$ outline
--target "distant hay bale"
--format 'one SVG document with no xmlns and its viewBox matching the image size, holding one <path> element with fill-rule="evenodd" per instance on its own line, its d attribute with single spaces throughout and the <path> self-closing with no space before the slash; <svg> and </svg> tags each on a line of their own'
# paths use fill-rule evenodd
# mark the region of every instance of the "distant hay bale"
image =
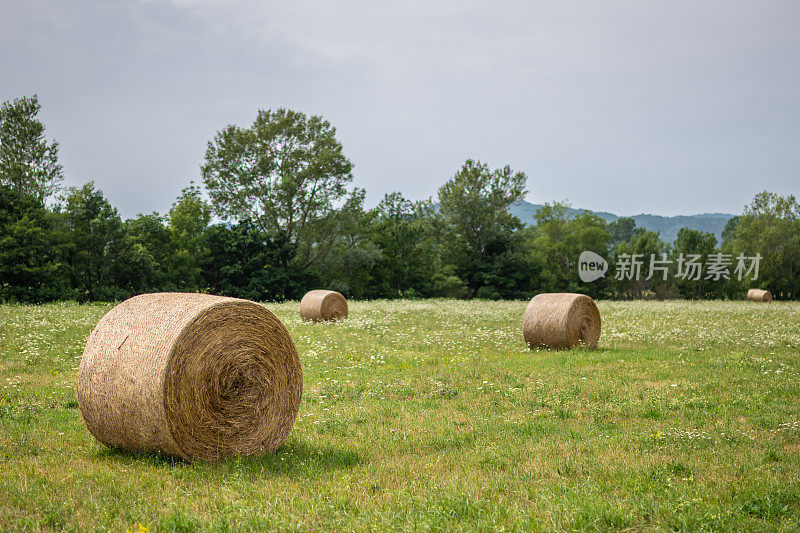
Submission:
<svg viewBox="0 0 800 533">
<path fill-rule="evenodd" d="M 184 459 L 218 460 L 229 456 L 258 455 L 275 450 L 284 442 L 296 418 L 302 394 L 302 372 L 297 350 L 287 330 L 276 316 L 264 307 L 246 300 L 200 294 L 156 293 L 139 295 L 122 302 L 103 316 L 88 338 L 79 369 L 77 393 L 80 410 L 89 431 L 102 443 L 134 451 L 159 452 Z"/>
<path fill-rule="evenodd" d="M 569 349 L 579 345 L 584 345 L 592 349 L 596 348 L 601 331 L 601 318 L 594 300 L 587 295 L 568 293 L 544 293 L 536 296 L 529 302 L 523 317 L 523 333 L 525 341 L 531 348 L 544 347 L 555 349 Z"/>
<path fill-rule="evenodd" d="M 769 290 L 757 289 L 749 289 L 747 296 L 747 300 L 757 302 L 761 302 L 768 303 L 773 301 L 773 296 Z"/>
<path fill-rule="evenodd" d="M 348 315 L 348 307 L 347 302 L 343 295 L 337 292 L 328 290 L 312 290 L 304 295 L 300 303 L 299 311 L 302 319 L 316 322 L 320 321 L 339 320 L 346 318 Z"/>
</svg>

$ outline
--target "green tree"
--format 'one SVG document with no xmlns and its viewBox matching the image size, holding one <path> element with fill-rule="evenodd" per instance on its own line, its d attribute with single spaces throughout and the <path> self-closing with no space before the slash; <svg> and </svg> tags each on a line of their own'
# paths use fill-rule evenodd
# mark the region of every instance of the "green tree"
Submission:
<svg viewBox="0 0 800 533">
<path fill-rule="evenodd" d="M 533 249 L 546 265 L 544 290 L 549 291 L 559 290 L 566 291 L 568 284 L 568 266 L 571 259 L 577 261 L 577 257 L 571 258 L 572 251 L 570 250 L 567 242 L 569 217 L 567 204 L 558 202 L 546 203 L 538 209 L 534 216 L 537 224 L 529 230 L 533 243 Z"/>
<path fill-rule="evenodd" d="M 526 175 L 521 172 L 513 172 L 509 165 L 492 171 L 485 163 L 469 159 L 457 173 L 440 188 L 438 193 L 439 207 L 445 227 L 446 236 L 444 240 L 450 260 L 455 266 L 458 274 L 467 284 L 467 297 L 472 297 L 481 285 L 479 270 L 484 260 L 489 244 L 522 227 L 521 221 L 507 210 L 513 202 L 523 199 L 525 192 Z"/>
<path fill-rule="evenodd" d="M 722 241 L 721 245 L 723 249 L 729 249 L 736 237 L 736 230 L 740 217 L 741 216 L 735 216 L 728 220 L 723 230 L 721 235 Z"/>
<path fill-rule="evenodd" d="M 66 226 L 70 232 L 72 247 L 69 259 L 72 276 L 72 286 L 76 290 L 79 300 L 109 300 L 128 295 L 115 285 L 114 274 L 115 260 L 124 236 L 123 223 L 117 211 L 103 195 L 102 191 L 95 189 L 94 184 L 90 182 L 79 188 L 70 188 L 66 198 L 63 213 Z M 138 254 L 138 261 L 147 262 L 148 258 Z"/>
<path fill-rule="evenodd" d="M 542 287 L 545 283 L 543 275 L 546 267 L 540 256 L 533 253 L 522 231 L 498 233 L 494 239 L 488 243 L 483 261 L 477 265 L 474 275 L 480 286 L 474 295 L 479 298 L 496 299 L 525 299 L 530 297 L 532 292 Z"/>
<path fill-rule="evenodd" d="M 177 289 L 183 291 L 196 291 L 201 289 L 204 284 L 202 272 L 210 259 L 210 253 L 207 240 L 207 232 L 211 217 L 211 207 L 202 197 L 200 189 L 193 184 L 183 190 L 170 210 L 168 217 L 168 224 L 173 246 L 173 253 L 169 264 L 170 278 Z"/>
<path fill-rule="evenodd" d="M 380 257 L 370 271 L 371 284 L 365 294 L 374 297 L 386 297 L 457 296 L 461 294 L 462 282 L 454 275 L 452 266 L 443 264 L 436 241 L 435 220 L 435 208 L 430 200 L 413 202 L 403 197 L 400 192 L 384 195 L 383 200 L 367 214 L 367 236 L 379 249 Z"/>
<path fill-rule="evenodd" d="M 620 244 L 624 242 L 630 242 L 635 235 L 644 231 L 644 228 L 637 228 L 634 219 L 626 217 L 621 217 L 607 224 L 607 231 L 609 235 L 609 246 L 615 248 Z"/>
<path fill-rule="evenodd" d="M 557 202 L 544 204 L 535 214 L 536 226 L 531 229 L 534 253 L 544 261 L 545 268 L 541 290 L 580 292 L 596 297 L 602 296 L 609 282 L 603 278 L 590 283 L 583 283 L 578 276 L 578 260 L 582 251 L 592 251 L 604 257 L 607 255 L 609 237 L 604 219 L 590 212 L 584 212 L 576 216 L 569 216 L 569 205 Z"/>
<path fill-rule="evenodd" d="M 578 272 L 578 260 L 582 251 L 592 251 L 607 259 L 608 242 L 610 238 L 605 220 L 596 214 L 586 211 L 569 220 L 567 244 L 571 252 L 566 267 L 569 274 L 569 284 L 567 288 L 568 292 L 578 292 L 587 294 L 593 297 L 598 298 L 605 295 L 609 282 L 606 276 L 593 282 L 587 283 L 581 281 Z"/>
<path fill-rule="evenodd" d="M 171 238 L 170 231 L 165 227 L 162 217 L 156 213 L 139 215 L 123 222 L 120 238 L 111 243 L 109 251 L 113 264 L 113 283 L 125 296 L 147 292 L 174 290 L 178 288 L 173 279 L 172 265 L 176 251 Z"/>
<path fill-rule="evenodd" d="M 714 234 L 686 228 L 681 228 L 678 232 L 673 248 L 673 260 L 676 265 L 680 264 L 682 272 L 676 272 L 675 282 L 678 293 L 681 297 L 694 299 L 718 296 L 723 284 L 719 281 L 706 280 L 704 272 L 700 271 L 699 279 L 692 279 L 696 277 L 692 273 L 691 268 L 686 266 L 689 260 L 694 259 L 701 265 L 705 265 L 710 255 L 716 252 L 717 240 Z"/>
<path fill-rule="evenodd" d="M 345 242 L 341 242 L 331 249 L 331 253 L 327 254 L 323 260 L 318 261 L 315 265 L 323 286 L 341 293 L 349 298 L 362 298 L 375 296 L 375 266 L 382 258 L 380 249 L 371 241 L 360 234 L 356 234 Z"/>
<path fill-rule="evenodd" d="M 45 127 L 37 117 L 41 108 L 37 95 L 4 102 L 0 106 L 0 185 L 8 185 L 20 198 L 24 195 L 31 196 L 42 202 L 48 197 L 57 191 L 63 177 L 62 168 L 58 161 L 58 143 L 54 141 L 48 143 L 45 137 Z"/>
<path fill-rule="evenodd" d="M 658 298 L 665 298 L 674 297 L 676 293 L 672 276 L 672 265 L 669 259 L 670 246 L 661 239 L 659 232 L 643 231 L 635 234 L 630 241 L 621 243 L 615 250 L 613 255 L 615 263 L 608 275 L 613 295 L 631 298 L 640 298 L 654 295 Z M 657 268 L 666 268 L 666 280 L 664 271 Z M 657 263 L 650 264 L 653 258 Z M 666 263 L 657 262 L 666 260 Z M 658 267 L 653 270 L 652 266 Z"/>
<path fill-rule="evenodd" d="M 68 268 L 64 260 L 69 245 L 58 225 L 57 216 L 46 209 L 39 199 L 28 196 L 19 197 L 17 192 L 8 187 L 0 185 L 0 301 L 12 301 L 38 303 L 70 296 Z"/>
<path fill-rule="evenodd" d="M 247 219 L 229 228 L 220 224 L 212 226 L 208 229 L 208 243 L 210 251 L 210 260 L 206 272 L 207 284 L 214 293 L 260 301 L 281 301 L 287 299 L 299 299 L 316 280 L 312 272 L 308 269 L 300 267 L 285 268 L 287 257 L 296 254 L 292 244 L 288 242 L 286 235 L 282 233 L 274 236 L 269 236 Z"/>
<path fill-rule="evenodd" d="M 353 210 L 363 202 L 363 191 L 356 190 L 348 197 L 347 185 L 352 181 L 352 163 L 343 155 L 342 146 L 335 136 L 336 130 L 322 118 L 281 108 L 277 110 L 260 110 L 252 126 L 246 128 L 230 125 L 218 132 L 213 141 L 209 142 L 202 173 L 214 210 L 225 219 L 234 220 L 250 219 L 260 229 L 270 235 L 283 235 L 297 252 L 296 256 L 287 258 L 287 268 L 297 260 L 306 267 L 325 254 L 335 243 L 344 228 L 339 223 L 339 215 Z M 344 207 L 336 208 L 343 200 Z"/>
<path fill-rule="evenodd" d="M 777 298 L 794 299 L 800 297 L 800 205 L 793 195 L 781 196 L 765 191 L 756 195 L 736 224 L 735 237 L 731 244 L 734 264 L 739 253 L 749 257 L 759 253 L 762 257 L 760 265 L 759 280 L 752 282 L 752 286 L 764 287 L 772 291 Z"/>
</svg>

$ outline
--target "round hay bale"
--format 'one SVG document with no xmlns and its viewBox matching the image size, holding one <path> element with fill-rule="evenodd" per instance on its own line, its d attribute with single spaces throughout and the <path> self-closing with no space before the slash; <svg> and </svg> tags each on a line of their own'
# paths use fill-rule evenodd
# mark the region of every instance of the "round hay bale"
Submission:
<svg viewBox="0 0 800 533">
<path fill-rule="evenodd" d="M 340 320 L 348 317 L 348 307 L 347 302 L 343 295 L 337 292 L 328 290 L 312 290 L 305 294 L 300 303 L 299 311 L 302 319 L 316 322 L 321 321 Z"/>
<path fill-rule="evenodd" d="M 80 363 L 77 388 L 78 404 L 87 428 L 101 443 L 134 451 L 159 452 L 184 459 L 218 460 L 229 456 L 258 455 L 275 450 L 284 442 L 296 418 L 302 394 L 302 371 L 296 347 L 285 327 L 275 315 L 261 305 L 245 300 L 201 294 L 179 293 L 154 293 L 136 296 L 119 304 L 103 316 L 89 337 Z"/>
<path fill-rule="evenodd" d="M 769 290 L 757 289 L 749 289 L 747 296 L 747 300 L 751 301 L 768 303 L 773 301 L 773 296 Z"/>
<path fill-rule="evenodd" d="M 545 347 L 553 349 L 569 349 L 579 345 L 584 345 L 591 349 L 596 348 L 601 331 L 601 318 L 594 300 L 587 295 L 568 293 L 544 293 L 536 296 L 529 302 L 523 317 L 523 333 L 525 341 L 531 348 Z"/>
</svg>

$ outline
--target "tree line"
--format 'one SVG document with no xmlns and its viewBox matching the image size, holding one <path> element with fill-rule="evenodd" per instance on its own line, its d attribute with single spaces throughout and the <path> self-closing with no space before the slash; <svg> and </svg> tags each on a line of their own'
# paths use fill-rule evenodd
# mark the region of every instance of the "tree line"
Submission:
<svg viewBox="0 0 800 533">
<path fill-rule="evenodd" d="M 783 197 L 767 192 L 759 193 L 741 215 L 730 220 L 719 243 L 713 234 L 683 228 L 673 244 L 623 218 L 609 223 L 588 211 L 571 217 L 564 203 L 545 204 L 536 214 L 536 225 L 526 226 L 507 210 L 511 204 L 525 197 L 527 176 L 507 166 L 495 169 L 470 158 L 439 189 L 435 198 L 413 202 L 398 192 L 386 195 L 373 209 L 364 208 L 365 191 L 352 186 L 352 166 L 336 136 L 336 130 L 325 119 L 285 109 L 259 111 L 250 127 L 226 126 L 208 144 L 200 174 L 201 184 L 188 183 L 166 214 L 144 214 L 125 220 L 92 181 L 80 187 L 63 188 L 57 142 L 48 140 L 39 117 L 40 105 L 35 95 L 4 102 L 0 108 L 0 301 L 21 302 L 119 300 L 138 293 L 157 291 L 199 291 L 265 301 L 299 299 L 308 289 L 326 287 L 352 298 L 442 297 L 502 299 L 525 299 L 538 292 L 578 291 L 599 298 L 741 298 L 748 287 L 765 287 L 782 299 L 796 299 L 800 293 L 800 208 L 794 196 Z M 589 282 L 581 281 L 579 259 L 583 251 L 595 252 L 609 263 L 607 274 Z"/>
</svg>

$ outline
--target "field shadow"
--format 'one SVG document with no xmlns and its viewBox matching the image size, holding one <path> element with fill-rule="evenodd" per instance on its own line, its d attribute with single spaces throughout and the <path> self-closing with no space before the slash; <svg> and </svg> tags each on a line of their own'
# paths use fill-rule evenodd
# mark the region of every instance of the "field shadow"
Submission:
<svg viewBox="0 0 800 533">
<path fill-rule="evenodd" d="M 259 457 L 252 457 L 232 458 L 225 462 L 228 466 L 235 467 L 244 466 L 256 467 L 277 475 L 284 475 L 289 477 L 300 476 L 307 477 L 312 474 L 317 474 L 324 471 L 349 469 L 363 463 L 362 459 L 355 450 L 330 446 L 314 446 L 305 441 L 294 440 L 283 444 L 276 452 Z"/>
<path fill-rule="evenodd" d="M 98 459 L 122 463 L 127 465 L 140 464 L 169 469 L 201 468 L 228 471 L 257 471 L 278 476 L 295 477 L 309 477 L 326 471 L 347 469 L 361 464 L 363 460 L 355 450 L 330 446 L 315 446 L 302 440 L 292 440 L 285 442 L 277 451 L 258 457 L 231 457 L 218 462 L 200 461 L 191 462 L 161 454 L 152 452 L 135 452 L 115 447 L 104 447 L 95 454 Z"/>
</svg>

